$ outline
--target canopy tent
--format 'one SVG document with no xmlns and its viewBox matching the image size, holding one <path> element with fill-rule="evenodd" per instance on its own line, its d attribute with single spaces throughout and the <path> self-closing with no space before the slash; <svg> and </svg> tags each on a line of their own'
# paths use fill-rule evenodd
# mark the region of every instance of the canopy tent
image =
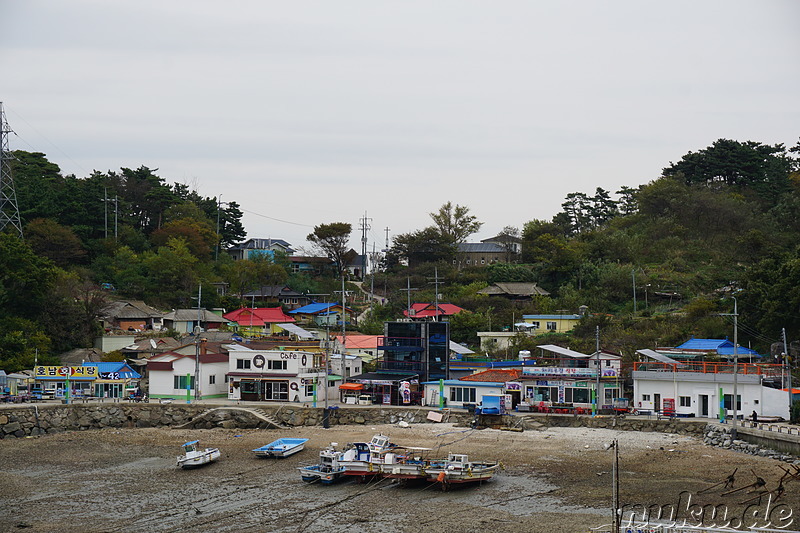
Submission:
<svg viewBox="0 0 800 533">
<path fill-rule="evenodd" d="M 461 355 L 474 353 L 473 351 L 451 340 L 450 339 L 449 345 L 449 349 L 454 352 Z"/>
<path fill-rule="evenodd" d="M 364 384 L 358 383 L 345 383 L 341 385 L 340 384 L 339 389 L 344 390 L 350 390 L 354 391 L 363 390 L 364 388 Z"/>
<path fill-rule="evenodd" d="M 592 357 L 589 355 L 574 351 L 555 345 L 541 345 L 536 347 L 537 348 L 554 353 L 564 356 L 575 358 L 585 359 Z"/>
<path fill-rule="evenodd" d="M 294 324 L 288 323 L 280 323 L 276 325 L 288 332 L 296 335 L 301 338 L 307 338 L 314 339 L 314 334 Z"/>
<path fill-rule="evenodd" d="M 647 357 L 651 358 L 660 362 L 674 365 L 678 368 L 682 368 L 687 366 L 687 365 L 657 352 L 653 350 L 647 349 L 641 349 L 636 352 Z"/>
</svg>

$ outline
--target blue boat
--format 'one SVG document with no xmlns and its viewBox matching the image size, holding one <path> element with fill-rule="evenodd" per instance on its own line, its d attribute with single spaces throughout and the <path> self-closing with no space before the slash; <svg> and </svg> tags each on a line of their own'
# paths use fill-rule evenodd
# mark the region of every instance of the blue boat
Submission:
<svg viewBox="0 0 800 533">
<path fill-rule="evenodd" d="M 302 438 L 280 438 L 264 446 L 252 450 L 256 455 L 258 457 L 287 457 L 303 450 L 305 443 L 310 439 Z"/>
</svg>

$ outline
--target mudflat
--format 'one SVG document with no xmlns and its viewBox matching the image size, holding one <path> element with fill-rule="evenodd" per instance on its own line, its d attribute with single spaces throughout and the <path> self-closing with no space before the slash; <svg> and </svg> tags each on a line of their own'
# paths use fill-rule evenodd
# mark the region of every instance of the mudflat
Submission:
<svg viewBox="0 0 800 533">
<path fill-rule="evenodd" d="M 5 531 L 58 532 L 177 532 L 190 531 L 341 532 L 587 532 L 611 523 L 613 448 L 607 447 L 614 439 L 618 440 L 620 501 L 630 510 L 646 506 L 662 510 L 662 518 L 691 519 L 692 508 L 697 519 L 719 526 L 724 509 L 728 520 L 751 516 L 749 523 L 800 531 L 800 481 L 785 473 L 790 464 L 706 446 L 698 438 L 666 434 L 579 428 L 547 428 L 519 433 L 492 429 L 476 430 L 445 424 L 419 424 L 404 428 L 389 425 L 367 426 L 302 427 L 284 430 L 239 430 L 112 429 L 62 433 L 22 439 L 8 438 L 0 441 L 0 530 Z M 361 484 L 349 481 L 330 486 L 302 483 L 296 466 L 315 461 L 319 450 L 329 444 L 368 441 L 376 432 L 388 435 L 397 444 L 432 448 L 432 457 L 445 457 L 448 452 L 468 453 L 473 460 L 501 460 L 504 469 L 489 482 L 442 492 L 435 483 L 405 484 L 386 479 Z M 201 445 L 220 448 L 222 455 L 218 462 L 194 470 L 181 470 L 175 466 L 181 443 L 199 438 Z M 285 459 L 257 459 L 251 450 L 281 437 L 310 438 L 302 452 Z M 702 505 L 714 506 L 716 517 L 703 513 Z M 735 471 L 733 486 L 724 486 L 725 479 Z"/>
</svg>

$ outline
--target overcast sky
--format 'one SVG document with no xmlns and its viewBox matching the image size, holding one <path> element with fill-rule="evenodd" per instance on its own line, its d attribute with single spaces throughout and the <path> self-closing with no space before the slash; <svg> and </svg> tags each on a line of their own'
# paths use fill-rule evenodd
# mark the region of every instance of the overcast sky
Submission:
<svg viewBox="0 0 800 533">
<path fill-rule="evenodd" d="M 304 238 L 317 224 L 341 221 L 354 225 L 352 245 L 360 251 L 360 218 L 369 217 L 368 247 L 383 248 L 387 226 L 390 237 L 430 226 L 430 214 L 447 201 L 466 206 L 485 225 L 472 241 L 493 236 L 503 228 L 555 216 L 568 193 L 639 186 L 658 177 L 663 167 L 722 138 L 794 145 L 800 134 L 800 1 L 519 1 L 419 0 L 303 1 L 0 0 L 0 95 L 12 130 L 11 149 L 43 152 L 66 173 L 84 177 L 96 170 L 151 167 L 168 182 L 189 183 L 202 194 L 241 204 L 248 237 L 283 238 L 296 247 L 310 247 Z"/>
</svg>

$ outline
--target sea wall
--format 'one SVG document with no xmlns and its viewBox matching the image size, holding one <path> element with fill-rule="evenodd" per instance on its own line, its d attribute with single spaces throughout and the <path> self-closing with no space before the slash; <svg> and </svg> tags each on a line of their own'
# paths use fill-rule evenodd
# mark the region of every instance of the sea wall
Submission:
<svg viewBox="0 0 800 533">
<path fill-rule="evenodd" d="M 106 403 L 102 404 L 35 404 L 0 407 L 0 439 L 15 437 L 19 438 L 58 432 L 108 428 L 183 427 L 190 428 L 265 428 L 282 426 L 319 426 L 324 424 L 325 409 L 301 406 L 264 404 L 256 406 L 215 405 Z M 706 422 L 628 418 L 573 416 L 567 415 L 516 414 L 504 417 L 500 422 L 489 419 L 477 419 L 478 426 L 507 427 L 532 430 L 547 427 L 587 427 L 615 429 L 625 431 L 661 432 L 703 436 Z M 329 425 L 364 425 L 408 423 L 413 424 L 428 422 L 428 408 L 377 407 L 328 409 Z M 473 425 L 476 421 L 474 416 L 462 411 L 444 411 L 445 420 L 463 426 Z"/>
<path fill-rule="evenodd" d="M 67 431 L 112 428 L 180 427 L 199 428 L 227 427 L 232 428 L 266 428 L 278 425 L 291 426 L 319 426 L 323 424 L 325 409 L 297 406 L 270 406 L 249 407 L 172 404 L 141 404 L 115 403 L 114 404 L 84 405 L 37 404 L 0 408 L 0 439 L 16 437 L 20 438 Z M 394 424 L 404 422 L 411 424 L 426 422 L 428 409 L 389 408 L 367 408 L 329 409 L 328 424 L 336 425 Z M 465 425 L 472 418 L 465 414 L 449 414 L 449 421 Z"/>
<path fill-rule="evenodd" d="M 732 427 L 726 424 L 708 424 L 705 429 L 703 442 L 709 445 L 733 450 L 743 453 L 765 457 L 791 463 L 800 464 L 800 435 L 754 428 L 737 428 L 737 438 L 733 439 L 731 435 Z"/>
</svg>

